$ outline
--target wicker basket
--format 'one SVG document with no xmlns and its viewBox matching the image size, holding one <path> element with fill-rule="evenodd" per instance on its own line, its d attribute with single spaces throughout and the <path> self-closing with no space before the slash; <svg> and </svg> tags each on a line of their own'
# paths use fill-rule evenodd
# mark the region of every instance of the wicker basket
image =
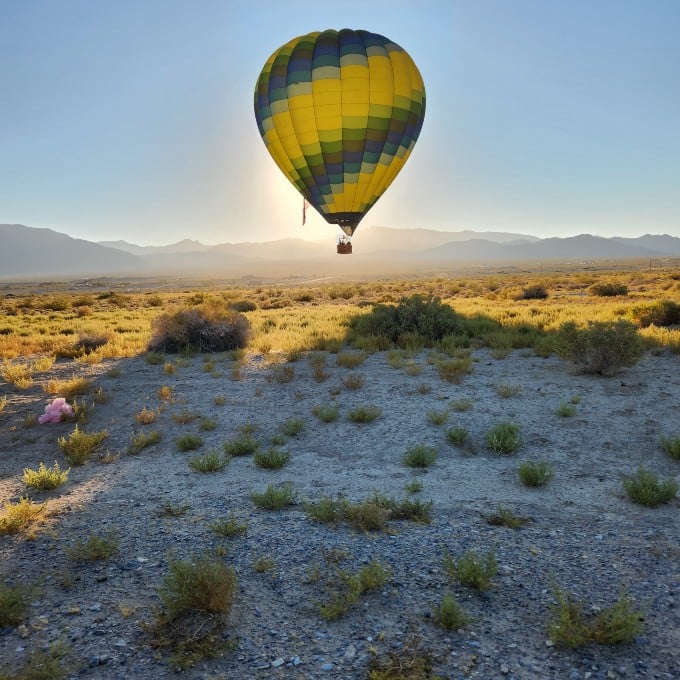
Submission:
<svg viewBox="0 0 680 680">
<path fill-rule="evenodd" d="M 352 244 L 350 243 L 338 243 L 337 246 L 337 253 L 340 254 L 352 254 Z"/>
</svg>

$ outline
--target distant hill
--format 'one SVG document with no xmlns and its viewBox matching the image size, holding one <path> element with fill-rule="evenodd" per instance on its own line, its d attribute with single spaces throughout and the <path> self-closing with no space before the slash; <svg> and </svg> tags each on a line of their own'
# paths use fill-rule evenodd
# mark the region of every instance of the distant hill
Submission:
<svg viewBox="0 0 680 680">
<path fill-rule="evenodd" d="M 290 238 L 260 243 L 228 243 L 208 245 L 189 239 L 163 246 L 140 246 L 123 241 L 107 241 L 96 243 L 70 237 L 49 229 L 38 229 L 20 225 L 0 225 L 0 278 L 38 278 L 133 274 L 137 275 L 210 276 L 240 277 L 276 271 L 289 276 L 300 275 L 302 271 L 323 273 L 376 272 L 386 264 L 394 271 L 400 267 L 418 267 L 475 264 L 541 261 L 579 261 L 633 258 L 680 257 L 680 238 L 667 235 L 647 235 L 636 238 L 604 238 L 585 234 L 567 238 L 545 238 L 501 232 L 447 232 L 424 229 L 394 229 L 386 227 L 368 227 L 359 232 L 354 240 L 354 255 L 350 258 L 337 258 L 332 236 L 319 243 Z"/>
<path fill-rule="evenodd" d="M 76 239 L 50 229 L 5 224 L 0 226 L 0 277 L 35 276 L 45 277 L 56 276 L 116 274 L 143 272 L 144 262 L 133 255 L 81 239 Z"/>
<path fill-rule="evenodd" d="M 462 242 L 449 242 L 437 248 L 430 249 L 421 255 L 433 259 L 443 259 L 481 261 L 517 261 L 575 259 L 580 260 L 652 257 L 656 258 L 680 255 L 680 239 L 668 236 L 659 237 L 662 241 L 655 241 L 646 237 L 635 239 L 604 238 L 584 234 L 579 236 L 564 238 L 548 238 L 530 242 L 494 243 L 488 240 L 474 239 Z"/>
</svg>

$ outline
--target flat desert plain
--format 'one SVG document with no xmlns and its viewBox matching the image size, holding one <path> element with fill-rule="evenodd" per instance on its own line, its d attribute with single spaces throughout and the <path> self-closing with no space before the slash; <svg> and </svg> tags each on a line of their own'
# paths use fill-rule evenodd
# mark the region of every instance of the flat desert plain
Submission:
<svg viewBox="0 0 680 680">
<path fill-rule="evenodd" d="M 176 360 L 173 375 L 139 357 L 89 366 L 59 361 L 27 391 L 0 382 L 7 403 L 0 415 L 0 501 L 16 503 L 23 495 L 48 504 L 39 521 L 19 534 L 0 537 L 1 572 L 5 583 L 36 585 L 24 624 L 0 630 L 0 668 L 13 673 L 32 655 L 60 640 L 68 651 L 61 663 L 69 677 L 145 680 L 174 676 L 168 651 L 150 646 L 147 625 L 161 606 L 158 590 L 172 562 L 209 554 L 234 568 L 239 583 L 223 634 L 232 644 L 214 659 L 201 659 L 183 674 L 188 678 L 366 678 L 371 660 L 417 648 L 431 655 L 433 672 L 443 678 L 664 678 L 680 678 L 680 503 L 677 498 L 651 509 L 628 500 L 621 484 L 642 465 L 662 478 L 680 480 L 680 462 L 666 455 L 658 439 L 680 435 L 680 357 L 647 353 L 640 363 L 611 378 L 579 374 L 566 362 L 517 350 L 498 360 L 486 350 L 473 350 L 473 371 L 456 384 L 443 381 L 422 351 L 403 369 L 390 366 L 384 353 L 373 353 L 354 369 L 339 366 L 333 353 L 326 356 L 326 380 L 316 381 L 308 356 L 288 365 L 287 373 L 256 355 L 238 367 L 224 355 Z M 77 399 L 90 405 L 83 432 L 107 431 L 108 436 L 86 464 L 71 467 L 67 483 L 52 491 L 30 491 L 21 480 L 24 468 L 67 464 L 57 442 L 74 431 L 74 422 L 40 425 L 35 422 L 48 402 L 40 382 L 88 376 L 93 392 Z M 593 617 L 625 595 L 645 622 L 632 643 L 566 648 L 549 639 L 548 624 L 558 589 L 582 602 L 585 617 Z M 400 501 L 409 498 L 431 504 L 431 523 L 391 519 L 383 531 L 363 532 L 344 523 L 324 524 L 311 518 L 305 508 L 325 497 L 359 503 L 377 494 Z M 279 471 L 257 468 L 251 455 L 234 457 L 220 472 L 200 473 L 191 469 L 189 460 L 244 435 L 249 431 L 263 449 L 274 446 L 291 456 Z M 329 622 L 319 611 L 341 579 L 337 570 L 354 573 L 376 560 L 390 576 L 383 585 L 360 596 L 345 615 Z M 499 569 L 483 593 L 450 577 L 443 565 L 445 553 L 456 559 L 470 549 L 483 557 L 493 552 Z M 118 536 L 119 552 L 107 560 L 80 562 L 69 556 L 74 545 L 92 535 Z M 500 422 L 519 427 L 520 449 L 512 455 L 497 455 L 487 446 L 486 433 Z M 435 625 L 433 611 L 448 591 L 471 619 L 467 626 L 447 630 Z M 295 501 L 277 512 L 257 508 L 250 493 L 287 482 L 295 493 Z M 521 484 L 517 467 L 526 460 L 548 462 L 555 476 L 541 488 Z M 406 467 L 404 453 L 420 444 L 435 449 L 438 457 L 428 468 Z M 244 535 L 221 539 L 209 525 L 229 516 L 248 527 Z M 491 524 L 487 519 L 502 506 L 527 521 L 518 530 Z M 161 441 L 133 455 L 128 452 L 134 434 L 158 430 Z M 371 422 L 352 423 L 350 411 L 362 406 L 378 407 L 380 415 Z M 314 406 L 338 406 L 337 420 L 326 423 L 313 414 Z M 177 439 L 191 433 L 203 442 L 196 451 L 180 452 Z M 451 445 L 446 431 L 462 427 L 469 436 L 465 446 Z M 143 409 L 159 412 L 153 423 L 140 425 L 135 416 Z M 301 430 L 292 436 L 283 432 L 293 419 Z"/>
</svg>

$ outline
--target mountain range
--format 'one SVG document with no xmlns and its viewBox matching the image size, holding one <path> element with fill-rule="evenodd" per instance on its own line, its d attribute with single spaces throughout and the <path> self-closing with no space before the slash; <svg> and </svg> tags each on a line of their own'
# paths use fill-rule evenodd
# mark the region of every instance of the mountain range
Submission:
<svg viewBox="0 0 680 680">
<path fill-rule="evenodd" d="M 519 262 L 564 262 L 637 258 L 665 258 L 680 257 L 680 238 L 668 235 L 647 235 L 636 238 L 604 238 L 586 234 L 564 238 L 546 238 L 502 232 L 442 231 L 423 229 L 396 229 L 378 226 L 365 228 L 354 239 L 354 256 L 337 257 L 332 239 L 314 242 L 291 238 L 259 243 L 249 242 L 208 245 L 188 239 L 164 246 L 141 246 L 123 241 L 93 242 L 74 238 L 50 229 L 0 223 L 0 279 L 129 275 L 230 276 L 262 275 L 273 270 L 301 272 L 321 271 L 330 273 L 366 271 L 375 272 L 387 263 L 394 267 L 417 269 L 463 264 L 486 265 Z"/>
</svg>

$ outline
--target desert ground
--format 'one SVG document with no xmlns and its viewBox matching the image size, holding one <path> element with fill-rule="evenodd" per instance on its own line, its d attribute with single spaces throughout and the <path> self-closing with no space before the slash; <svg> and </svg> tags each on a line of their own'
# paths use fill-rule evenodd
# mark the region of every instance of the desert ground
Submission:
<svg viewBox="0 0 680 680">
<path fill-rule="evenodd" d="M 502 357 L 480 347 L 473 350 L 473 371 L 456 384 L 441 380 L 425 351 L 415 353 L 406 366 L 392 367 L 384 352 L 373 353 L 353 369 L 336 364 L 336 354 L 326 354 L 326 378 L 318 381 L 306 353 L 284 374 L 256 353 L 239 364 L 225 354 L 174 359 L 174 373 L 136 356 L 87 365 L 60 360 L 24 391 L 0 381 L 0 396 L 8 397 L 0 416 L 0 502 L 15 503 L 23 496 L 48 504 L 38 520 L 20 533 L 0 537 L 1 574 L 6 584 L 35 584 L 25 622 L 0 630 L 0 669 L 14 678 L 29 657 L 59 641 L 67 651 L 59 663 L 67 677 L 145 680 L 174 676 L 167 649 L 152 645 L 148 626 L 161 606 L 158 590 L 172 562 L 212 554 L 234 568 L 239 583 L 223 635 L 232 644 L 214 658 L 200 659 L 183 674 L 188 678 L 366 678 L 371 660 L 417 648 L 431 656 L 433 672 L 444 679 L 680 678 L 680 500 L 650 508 L 630 502 L 621 482 L 641 466 L 680 482 L 680 463 L 664 453 L 658 439 L 680 431 L 680 356 L 664 351 L 648 352 L 638 364 L 610 378 L 580 374 L 564 360 L 517 349 Z M 109 434 L 86 464 L 71 467 L 67 483 L 52 491 L 26 490 L 22 470 L 56 462 L 69 468 L 57 440 L 74 432 L 74 421 L 40 425 L 35 421 L 49 401 L 42 384 L 78 375 L 92 381 L 87 413 L 79 428 Z M 588 617 L 610 606 L 625 593 L 645 622 L 631 643 L 568 648 L 552 642 L 547 630 L 557 588 L 581 601 Z M 376 493 L 402 500 L 410 483 L 411 497 L 431 504 L 431 523 L 391 519 L 385 530 L 369 532 L 313 520 L 306 509 L 324 496 L 359 503 Z M 363 594 L 346 615 L 329 622 L 319 613 L 337 569 L 355 572 L 376 559 L 390 576 L 378 589 Z M 291 455 L 280 471 L 258 468 L 250 455 L 236 456 L 220 471 L 200 474 L 187 464 L 194 457 L 216 449 L 247 432 L 264 448 L 273 445 Z M 499 569 L 483 593 L 448 576 L 443 555 L 459 556 L 470 549 L 483 556 L 494 550 Z M 89 562 L 74 560 L 72 547 L 92 534 L 118 537 L 119 551 L 109 559 Z M 485 433 L 502 421 L 519 426 L 520 449 L 510 456 L 489 450 Z M 288 482 L 296 495 L 293 503 L 276 512 L 256 508 L 250 493 Z M 447 630 L 435 625 L 433 609 L 451 592 L 471 619 L 464 627 Z M 529 488 L 519 481 L 517 467 L 525 460 L 549 462 L 555 475 L 543 488 Z M 422 470 L 404 466 L 404 453 L 418 444 L 436 448 L 436 462 Z M 228 516 L 248 525 L 244 535 L 221 539 L 209 526 Z M 527 521 L 518 529 L 492 525 L 487 519 L 502 506 Z M 132 436 L 154 430 L 161 434 L 159 442 L 130 456 Z M 370 423 L 352 423 L 348 414 L 359 406 L 377 406 L 381 414 Z M 337 421 L 325 423 L 312 413 L 314 406 L 338 405 Z M 196 451 L 178 451 L 178 440 L 188 433 L 202 438 Z M 463 446 L 450 445 L 446 431 L 462 427 L 470 436 Z M 135 417 L 144 409 L 158 413 L 153 423 L 140 424 Z M 283 433 L 291 418 L 303 424 L 298 434 Z"/>
</svg>

